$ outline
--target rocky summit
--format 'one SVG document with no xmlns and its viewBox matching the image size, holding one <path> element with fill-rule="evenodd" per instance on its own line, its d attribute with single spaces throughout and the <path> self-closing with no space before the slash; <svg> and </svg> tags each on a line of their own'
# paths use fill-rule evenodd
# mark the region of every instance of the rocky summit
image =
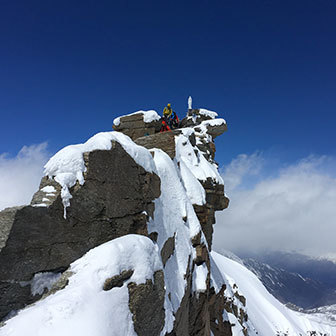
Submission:
<svg viewBox="0 0 336 336">
<path fill-rule="evenodd" d="M 155 206 L 161 194 L 162 182 L 157 172 L 147 172 L 125 149 L 122 142 L 113 140 L 109 149 L 96 149 L 83 153 L 84 170 L 83 175 L 85 183 L 76 182 L 70 189 L 71 199 L 64 218 L 63 186 L 57 175 L 43 177 L 39 189 L 28 206 L 6 209 L 0 213 L 1 232 L 0 241 L 0 286 L 1 294 L 0 317 L 6 319 L 24 307 L 42 299 L 57 286 L 57 281 L 37 292 L 33 290 L 36 278 L 42 274 L 54 274 L 62 280 L 62 274 L 69 274 L 69 265 L 95 247 L 119 237 L 135 234 L 148 237 L 156 244 L 160 241 L 159 255 L 162 262 L 162 270 L 158 270 L 142 285 L 131 281 L 134 270 L 126 270 L 105 279 L 104 291 L 127 284 L 129 295 L 129 308 L 133 316 L 134 328 L 137 335 L 159 335 L 165 324 L 165 295 L 169 299 L 174 293 L 165 293 L 164 267 L 176 251 L 176 245 L 181 243 L 190 245 L 182 276 L 184 284 L 172 327 L 166 335 L 187 335 L 209 334 L 211 326 L 215 334 L 230 335 L 230 324 L 223 320 L 224 301 L 222 288 L 216 293 L 210 282 L 211 268 L 209 254 L 212 241 L 212 226 L 215 222 L 214 211 L 225 209 L 228 205 L 222 181 L 217 176 L 214 160 L 215 147 L 211 137 L 221 135 L 226 129 L 225 120 L 215 119 L 197 109 L 188 111 L 188 115 L 182 121 L 182 128 L 169 132 L 160 133 L 161 123 L 157 115 L 146 123 L 146 111 L 121 117 L 112 125 L 115 130 L 131 137 L 135 147 L 142 146 L 149 150 L 153 157 L 161 155 L 169 158 L 174 174 L 183 174 L 187 168 L 183 158 L 176 158 L 178 138 L 182 147 L 187 147 L 193 160 L 206 159 L 211 174 L 206 177 L 206 169 L 201 170 L 197 186 L 203 190 L 204 201 L 194 203 L 188 211 L 196 215 L 200 223 L 199 230 L 185 242 L 176 242 L 178 231 L 172 232 L 170 237 L 164 237 L 163 233 L 150 229 L 148 223 L 156 220 Z M 195 271 L 198 266 L 204 268 L 204 288 L 200 291 L 195 290 Z M 176 225 L 189 226 L 187 211 Z"/>
<path fill-rule="evenodd" d="M 98 335 L 181 336 L 296 335 L 313 330 L 314 323 L 295 315 L 269 295 L 259 281 L 239 265 L 211 251 L 216 211 L 228 208 L 229 201 L 224 192 L 224 183 L 217 169 L 214 139 L 226 131 L 226 122 L 213 111 L 190 108 L 177 129 L 162 133 L 160 117 L 155 111 L 140 111 L 114 119 L 113 131 L 98 133 L 83 144 L 67 146 L 54 155 L 45 166 L 45 174 L 29 205 L 5 209 L 0 214 L 0 336 L 43 335 Z M 256 303 L 268 308 L 258 310 Z M 323 331 L 336 330 L 328 325 Z M 282 333 L 293 329 L 293 334 Z"/>
</svg>

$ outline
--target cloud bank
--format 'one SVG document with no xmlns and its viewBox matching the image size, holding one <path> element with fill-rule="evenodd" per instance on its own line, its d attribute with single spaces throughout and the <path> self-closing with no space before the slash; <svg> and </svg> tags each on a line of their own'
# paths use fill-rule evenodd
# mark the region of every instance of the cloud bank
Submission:
<svg viewBox="0 0 336 336">
<path fill-rule="evenodd" d="M 0 154 L 0 210 L 12 206 L 28 204 L 30 203 L 33 193 L 37 191 L 43 172 L 43 167 L 49 157 L 46 142 L 38 145 L 24 146 L 19 152 L 16 157 L 10 157 L 6 154 Z"/>
<path fill-rule="evenodd" d="M 314 256 L 336 256 L 336 159 L 324 156 L 320 157 L 310 156 L 292 165 L 271 171 L 267 170 L 269 163 L 261 154 L 256 153 L 252 155 L 240 155 L 229 164 L 223 171 L 226 192 L 230 200 L 229 208 L 219 213 L 215 227 L 214 248 L 218 250 L 224 249 L 246 253 L 250 252 L 257 253 L 266 250 L 274 250 L 295 251 Z"/>
</svg>

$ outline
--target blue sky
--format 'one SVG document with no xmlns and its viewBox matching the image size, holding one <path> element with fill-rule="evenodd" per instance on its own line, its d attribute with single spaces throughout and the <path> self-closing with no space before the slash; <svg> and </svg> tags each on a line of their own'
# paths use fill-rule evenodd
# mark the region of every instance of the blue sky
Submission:
<svg viewBox="0 0 336 336">
<path fill-rule="evenodd" d="M 225 182 L 225 189 L 230 199 L 230 208 L 217 215 L 214 244 L 217 249 L 230 249 L 234 251 L 272 249 L 295 250 L 315 256 L 330 256 L 335 259 L 336 177 L 335 133 L 336 123 L 336 2 L 331 0 L 317 1 L 165 1 L 128 2 L 104 1 L 49 1 L 3 0 L 0 5 L 0 190 L 0 210 L 8 206 L 28 203 L 36 190 L 43 172 L 43 166 L 50 156 L 66 145 L 84 142 L 96 132 L 111 130 L 114 117 L 143 109 L 155 109 L 160 113 L 167 102 L 171 102 L 180 119 L 186 113 L 188 95 L 193 97 L 193 107 L 204 107 L 218 112 L 228 122 L 228 132 L 216 139 L 217 157 Z"/>
<path fill-rule="evenodd" d="M 52 154 L 66 144 L 82 142 L 97 132 L 111 129 L 112 121 L 116 116 L 142 109 L 157 109 L 160 113 L 167 102 L 171 102 L 181 118 L 185 112 L 189 94 L 194 98 L 194 106 L 205 107 L 216 111 L 228 121 L 229 131 L 217 141 L 217 160 L 225 164 L 241 153 L 252 153 L 257 150 L 274 153 L 287 163 L 312 154 L 335 155 L 336 65 L 336 4 L 332 1 L 219 1 L 166 2 L 152 1 L 140 2 L 92 1 L 17 1 L 1 1 L 0 20 L 0 109 L 1 117 L 0 152 L 15 156 L 23 146 L 48 142 L 48 149 Z"/>
</svg>

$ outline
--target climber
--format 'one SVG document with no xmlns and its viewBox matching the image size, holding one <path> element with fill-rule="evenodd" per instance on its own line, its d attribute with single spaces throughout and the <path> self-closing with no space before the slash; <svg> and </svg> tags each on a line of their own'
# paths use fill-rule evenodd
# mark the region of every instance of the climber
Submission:
<svg viewBox="0 0 336 336">
<path fill-rule="evenodd" d="M 171 105 L 169 102 L 165 108 L 164 108 L 163 112 L 162 125 L 161 132 L 173 130 L 172 129 L 178 128 L 179 124 L 179 120 L 177 114 L 172 110 Z"/>
</svg>

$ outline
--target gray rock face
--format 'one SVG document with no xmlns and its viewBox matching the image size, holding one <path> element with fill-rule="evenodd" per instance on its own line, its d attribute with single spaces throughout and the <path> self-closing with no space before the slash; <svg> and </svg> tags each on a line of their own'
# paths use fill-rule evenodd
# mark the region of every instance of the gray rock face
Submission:
<svg viewBox="0 0 336 336">
<path fill-rule="evenodd" d="M 33 297 L 30 292 L 30 285 L 22 286 L 22 281 L 30 281 L 35 273 L 47 271 L 62 271 L 68 268 L 69 264 L 80 257 L 91 249 L 105 242 L 124 235 L 132 233 L 147 235 L 147 214 L 152 214 L 154 209 L 152 201 L 160 195 L 160 179 L 154 174 L 149 174 L 130 157 L 118 143 L 114 143 L 111 150 L 107 151 L 99 150 L 85 154 L 85 163 L 87 168 L 84 186 L 77 185 L 72 188 L 71 206 L 67 210 L 67 219 L 63 219 L 63 207 L 59 193 L 49 205 L 45 207 L 28 206 L 9 209 L 0 213 L 1 239 L 2 248 L 0 252 L 0 318 L 4 318 L 11 310 L 17 310 L 41 297 L 37 295 Z M 54 181 L 44 178 L 41 183 L 41 187 L 55 183 Z M 39 203 L 39 192 L 33 198 L 34 203 Z"/>
<path fill-rule="evenodd" d="M 111 278 L 106 279 L 104 283 L 103 289 L 106 291 L 110 290 L 115 287 L 122 287 L 122 286 L 126 280 L 130 279 L 134 272 L 134 270 L 127 270 L 120 273 L 120 274 L 115 276 Z"/>
<path fill-rule="evenodd" d="M 157 148 L 161 149 L 167 153 L 172 159 L 175 157 L 175 133 L 173 132 L 162 132 L 164 133 L 159 133 L 147 136 L 141 137 L 135 140 L 135 143 L 148 149 Z"/>
<path fill-rule="evenodd" d="M 141 113 L 135 114 L 125 116 L 120 118 L 120 125 L 113 125 L 114 130 L 122 132 L 130 137 L 134 140 L 140 137 L 147 135 L 151 135 L 156 133 L 160 131 L 161 127 L 161 120 L 153 121 L 149 123 L 145 123 L 143 117 L 145 116 Z"/>
<path fill-rule="evenodd" d="M 151 279 L 147 280 L 145 284 L 141 284 L 137 285 L 133 283 L 128 284 L 129 296 L 129 306 L 133 316 L 132 316 L 135 332 L 140 336 L 158 336 L 163 328 L 165 319 L 164 300 L 165 293 L 164 280 L 164 276 L 162 271 L 158 271 L 154 273 L 154 284 Z"/>
</svg>

